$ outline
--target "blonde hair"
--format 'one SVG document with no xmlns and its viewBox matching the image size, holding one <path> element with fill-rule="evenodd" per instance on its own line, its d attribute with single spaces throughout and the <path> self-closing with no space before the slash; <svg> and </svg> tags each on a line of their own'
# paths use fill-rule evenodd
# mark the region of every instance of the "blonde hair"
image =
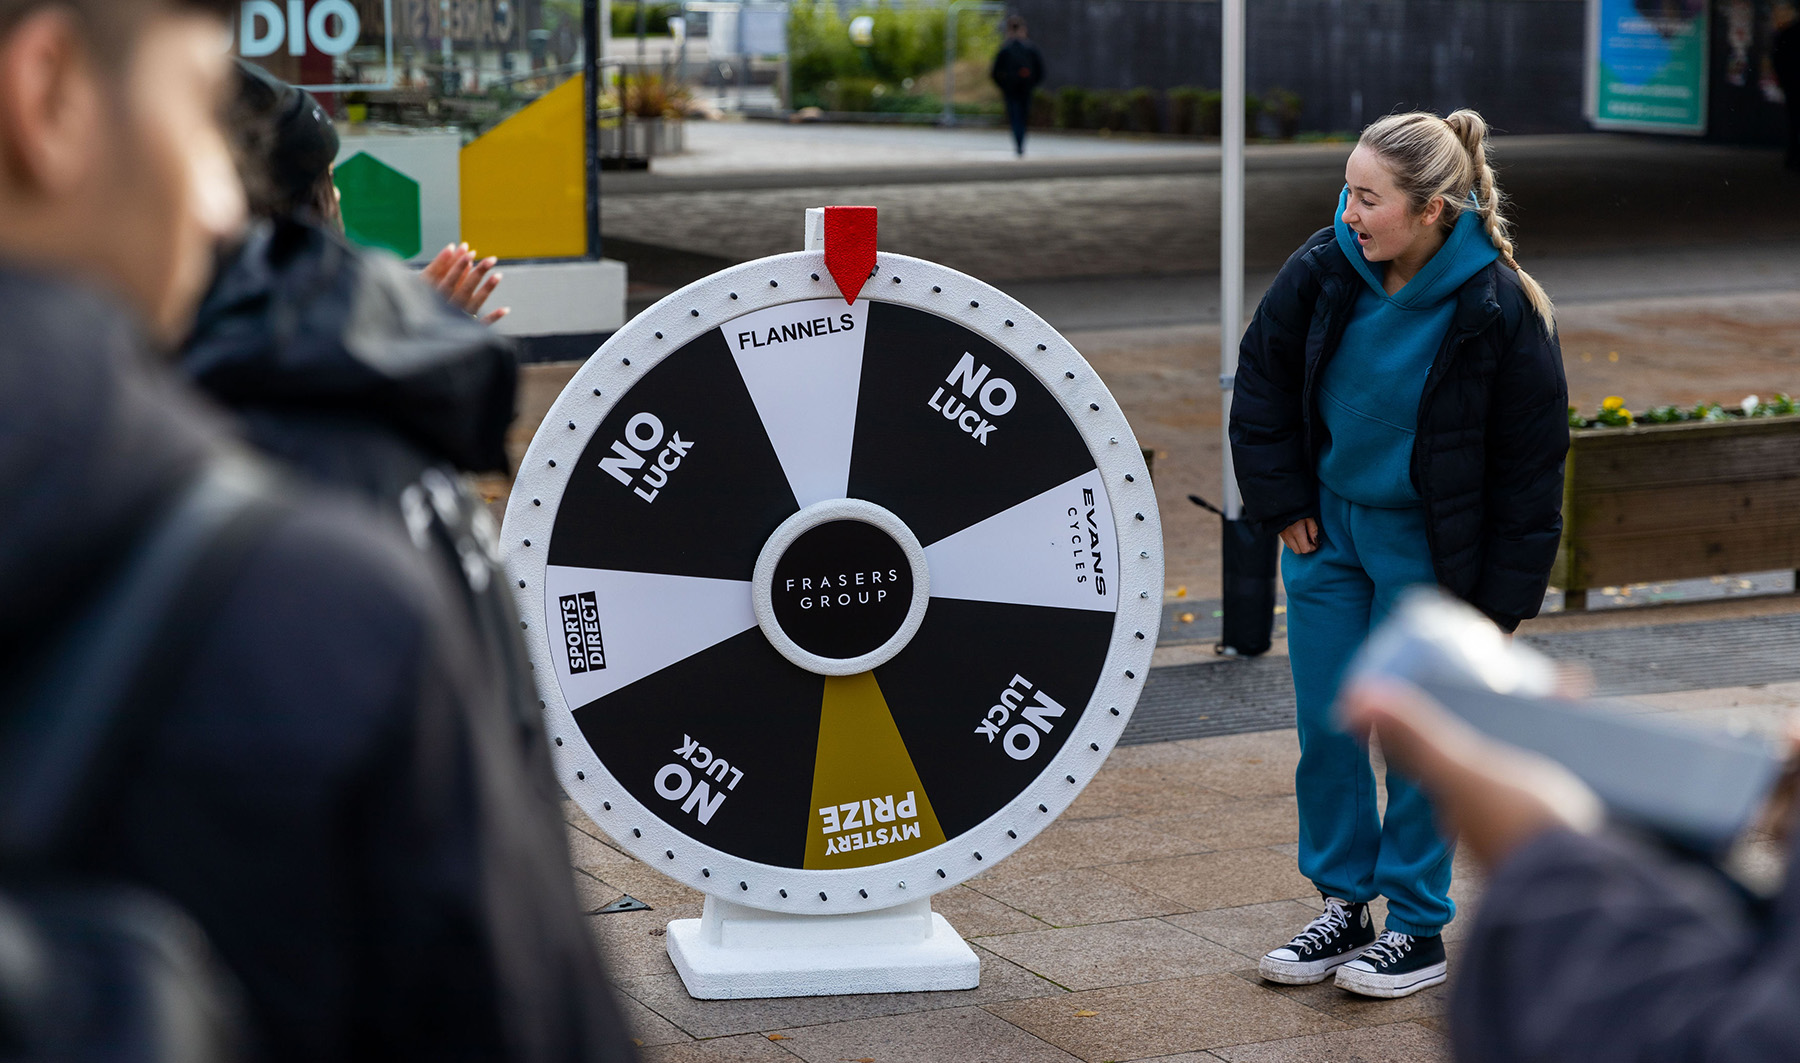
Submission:
<svg viewBox="0 0 1800 1063">
<path fill-rule="evenodd" d="M 1370 149 L 1388 166 L 1415 213 L 1424 210 L 1435 197 L 1444 201 L 1444 226 L 1452 227 L 1465 209 L 1476 209 L 1502 261 L 1516 273 L 1532 306 L 1552 336 L 1555 331 L 1554 307 L 1546 290 L 1517 264 L 1508 221 L 1502 213 L 1503 199 L 1490 164 L 1486 122 L 1475 110 L 1461 109 L 1445 117 L 1421 111 L 1389 115 L 1365 128 L 1358 143 Z"/>
</svg>

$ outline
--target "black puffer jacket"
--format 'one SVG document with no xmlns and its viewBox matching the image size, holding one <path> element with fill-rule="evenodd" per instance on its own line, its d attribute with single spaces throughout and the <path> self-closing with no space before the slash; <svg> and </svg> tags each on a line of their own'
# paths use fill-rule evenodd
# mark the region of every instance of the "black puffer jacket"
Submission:
<svg viewBox="0 0 1800 1063">
<path fill-rule="evenodd" d="M 1538 613 L 1560 540 L 1564 458 L 1568 447 L 1567 392 L 1559 344 L 1538 319 L 1514 271 L 1496 262 L 1462 285 L 1450 328 L 1429 372 L 1419 408 L 1411 474 L 1424 506 L 1431 557 L 1439 584 L 1476 606 L 1507 630 Z M 1260 305 L 1242 343 L 1230 424 L 1233 460 L 1247 516 L 1273 532 L 1318 513 L 1317 463 L 1327 438 L 1317 407 L 1316 386 L 1325 365 L 1334 353 L 1363 284 L 1328 227 L 1314 234 L 1286 263 Z"/>
</svg>

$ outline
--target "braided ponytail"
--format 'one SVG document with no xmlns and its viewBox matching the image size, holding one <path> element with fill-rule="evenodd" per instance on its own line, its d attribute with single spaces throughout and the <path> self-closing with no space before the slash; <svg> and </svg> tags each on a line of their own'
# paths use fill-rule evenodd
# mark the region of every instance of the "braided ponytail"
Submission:
<svg viewBox="0 0 1800 1063">
<path fill-rule="evenodd" d="M 1529 300 L 1548 332 L 1555 333 L 1554 307 L 1548 293 L 1516 261 L 1508 220 L 1502 215 L 1503 199 L 1490 164 L 1486 121 L 1475 111 L 1463 108 L 1442 119 L 1430 112 L 1410 112 L 1386 116 L 1367 127 L 1359 140 L 1387 164 L 1414 211 L 1420 211 L 1436 197 L 1444 201 L 1443 225 L 1452 227 L 1465 209 L 1477 209 L 1489 239 L 1499 251 L 1502 263 L 1514 270 Z"/>
<path fill-rule="evenodd" d="M 1529 300 L 1550 334 L 1555 334 L 1554 307 L 1548 294 L 1538 282 L 1518 265 L 1510 233 L 1511 224 L 1501 213 L 1503 202 L 1490 162 L 1486 122 L 1475 110 L 1461 109 L 1447 116 L 1445 122 L 1469 155 L 1473 179 L 1471 190 L 1487 234 L 1500 253 L 1501 260 L 1516 273 Z"/>
</svg>

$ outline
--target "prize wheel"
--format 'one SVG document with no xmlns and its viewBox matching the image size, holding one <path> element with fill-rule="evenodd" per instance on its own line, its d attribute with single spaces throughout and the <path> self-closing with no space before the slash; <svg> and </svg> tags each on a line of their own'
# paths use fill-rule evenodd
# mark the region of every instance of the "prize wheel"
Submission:
<svg viewBox="0 0 1800 1063">
<path fill-rule="evenodd" d="M 599 826 L 642 861 L 705 893 L 775 912 L 837 914 L 891 907 L 955 885 L 1017 849 L 1052 821 L 1095 774 L 1125 726 L 1149 668 L 1161 609 L 1161 532 L 1148 471 L 1127 421 L 1094 370 L 1050 325 L 993 287 L 940 265 L 883 253 L 857 300 L 847 304 L 815 251 L 734 266 L 675 293 L 625 325 L 577 373 L 549 412 L 519 471 L 504 523 L 505 548 L 562 785 Z"/>
</svg>

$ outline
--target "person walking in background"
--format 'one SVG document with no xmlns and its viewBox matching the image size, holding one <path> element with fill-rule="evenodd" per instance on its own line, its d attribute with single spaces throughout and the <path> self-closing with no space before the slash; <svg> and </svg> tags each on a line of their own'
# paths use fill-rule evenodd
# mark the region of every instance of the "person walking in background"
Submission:
<svg viewBox="0 0 1800 1063">
<path fill-rule="evenodd" d="M 179 904 L 204 930 L 244 989 L 252 1056 L 272 1060 L 629 1060 L 632 1056 L 574 893 L 563 829 L 518 756 L 497 676 L 486 673 L 456 590 L 420 551 L 363 512 L 271 477 L 153 357 L 185 335 L 221 245 L 239 236 L 245 215 L 243 191 L 217 117 L 227 96 L 229 0 L 0 0 L 0 376 L 0 662 L 0 777 L 13 782 L 8 811 L 31 767 L 28 737 L 58 723 L 73 731 L 109 705 L 81 701 L 55 720 L 36 714 L 44 691 L 99 690 L 122 704 L 131 725 L 95 741 L 118 749 L 48 871 L 149 889 Z M 208 485 L 226 483 L 234 497 L 256 495 L 258 518 L 227 564 L 197 572 L 207 591 L 149 630 L 144 667 L 125 674 L 116 657 L 78 658 L 146 541 Z"/>
<path fill-rule="evenodd" d="M 1023 156 L 1026 132 L 1036 89 L 1044 81 L 1045 69 L 1041 50 L 1028 38 L 1025 20 L 1016 14 L 1006 19 L 1006 39 L 994 58 L 991 77 L 1002 93 L 1017 155 Z"/>
<path fill-rule="evenodd" d="M 1259 965 L 1265 979 L 1307 985 L 1335 975 L 1338 986 L 1372 997 L 1400 997 L 1445 980 L 1442 929 L 1456 914 L 1449 896 L 1452 856 L 1423 793 L 1399 772 L 1388 771 L 1386 816 L 1380 816 L 1369 752 L 1330 715 L 1350 658 L 1404 588 L 1433 582 L 1462 597 L 1508 631 L 1539 611 L 1560 537 L 1566 428 L 1566 388 L 1550 298 L 1517 264 L 1490 160 L 1485 121 L 1462 109 L 1445 118 L 1422 112 L 1391 115 L 1366 128 L 1348 162 L 1334 226 L 1315 233 L 1285 264 L 1244 336 L 1230 423 L 1232 452 L 1247 515 L 1280 534 L 1301 756 L 1296 775 L 1300 869 L 1324 895 L 1325 912 Z M 1389 899 L 1386 927 L 1377 937 L 1367 905 L 1379 895 Z"/>
<path fill-rule="evenodd" d="M 1771 59 L 1774 75 L 1784 97 L 1788 132 L 1785 160 L 1787 169 L 1800 171 L 1800 16 L 1788 8 L 1784 23 L 1777 29 L 1772 42 Z"/>
</svg>

